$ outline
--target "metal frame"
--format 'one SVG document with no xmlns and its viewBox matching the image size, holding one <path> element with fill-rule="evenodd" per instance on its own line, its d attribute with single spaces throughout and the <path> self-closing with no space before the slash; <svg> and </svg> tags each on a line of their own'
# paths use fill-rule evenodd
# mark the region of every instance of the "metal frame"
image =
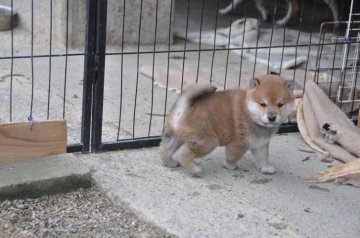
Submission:
<svg viewBox="0 0 360 238">
<path fill-rule="evenodd" d="M 92 103 L 92 90 L 93 72 L 95 51 L 96 21 L 96 1 L 88 0 L 86 4 L 86 20 L 87 24 L 86 27 L 85 50 L 84 74 L 83 95 L 82 121 L 81 132 L 81 138 L 83 146 L 82 152 L 88 152 L 90 149 L 90 134 Z"/>
<path fill-rule="evenodd" d="M 92 9 L 93 16 L 88 17 L 92 17 L 95 22 L 95 35 L 93 52 L 92 56 L 94 56 L 93 61 L 92 90 L 92 107 L 91 144 L 91 151 L 96 151 L 97 147 L 101 144 L 102 120 L 103 112 L 104 84 L 105 55 L 106 43 L 106 31 L 107 9 L 107 0 L 100 0 L 96 1 L 90 1 L 90 4 L 94 4 L 95 9 Z"/>
</svg>

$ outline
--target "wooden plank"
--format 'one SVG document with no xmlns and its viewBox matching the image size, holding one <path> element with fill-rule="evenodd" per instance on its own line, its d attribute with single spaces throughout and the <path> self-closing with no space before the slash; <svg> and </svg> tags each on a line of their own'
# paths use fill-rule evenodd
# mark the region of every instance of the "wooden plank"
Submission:
<svg viewBox="0 0 360 238">
<path fill-rule="evenodd" d="M 67 128 L 65 120 L 59 120 L 57 121 L 35 121 L 31 127 L 31 122 L 15 123 L 0 123 L 0 162 L 7 162 L 17 160 L 23 160 L 52 155 L 66 153 L 67 145 Z"/>
</svg>

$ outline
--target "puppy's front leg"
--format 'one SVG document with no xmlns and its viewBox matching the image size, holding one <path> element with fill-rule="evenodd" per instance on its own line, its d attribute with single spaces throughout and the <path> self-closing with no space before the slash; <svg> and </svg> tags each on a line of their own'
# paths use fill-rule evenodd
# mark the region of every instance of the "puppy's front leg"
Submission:
<svg viewBox="0 0 360 238">
<path fill-rule="evenodd" d="M 255 5 L 258 10 L 261 14 L 263 20 L 266 21 L 267 21 L 269 17 L 267 12 L 263 4 L 263 0 L 255 0 Z"/>
<path fill-rule="evenodd" d="M 265 174 L 274 174 L 275 172 L 275 168 L 269 164 L 268 158 L 269 152 L 269 143 L 267 143 L 259 147 L 251 149 L 251 151 L 255 160 L 255 162 L 257 169 L 261 172 Z"/>
<path fill-rule="evenodd" d="M 281 26 L 286 24 L 290 19 L 294 18 L 297 14 L 298 8 L 298 4 L 297 0 L 289 0 L 288 2 L 288 6 L 287 13 L 285 17 L 281 19 L 276 21 L 276 24 Z"/>
</svg>

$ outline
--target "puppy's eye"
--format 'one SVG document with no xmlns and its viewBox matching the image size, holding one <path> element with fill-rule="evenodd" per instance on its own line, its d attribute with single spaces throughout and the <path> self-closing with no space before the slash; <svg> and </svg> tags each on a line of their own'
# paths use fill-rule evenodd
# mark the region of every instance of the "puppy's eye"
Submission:
<svg viewBox="0 0 360 238">
<path fill-rule="evenodd" d="M 280 108 L 285 104 L 283 103 L 279 103 L 276 105 Z"/>
<path fill-rule="evenodd" d="M 266 107 L 266 103 L 262 102 L 258 104 L 262 107 Z"/>
</svg>

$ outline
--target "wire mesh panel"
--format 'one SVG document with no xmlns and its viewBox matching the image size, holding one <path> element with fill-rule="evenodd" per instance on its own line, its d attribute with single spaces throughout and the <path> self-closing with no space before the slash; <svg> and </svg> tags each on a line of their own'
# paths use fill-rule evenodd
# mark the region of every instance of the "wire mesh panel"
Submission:
<svg viewBox="0 0 360 238">
<path fill-rule="evenodd" d="M 96 130 L 94 136 L 98 138 L 95 150 L 103 150 L 123 148 L 134 148 L 155 145 L 159 142 L 167 112 L 183 89 L 194 83 L 209 83 L 214 85 L 220 90 L 238 87 L 246 87 L 250 79 L 257 75 L 272 73 L 279 74 L 285 78 L 294 80 L 296 90 L 302 91 L 307 80 L 314 80 L 319 75 L 324 75 L 324 70 L 319 70 L 319 61 L 323 67 L 324 60 L 319 60 L 319 51 L 323 55 L 333 53 L 334 48 L 343 47 L 347 42 L 339 42 L 346 35 L 346 24 L 340 23 L 348 20 L 351 1 L 319 0 L 288 1 L 284 0 L 269 1 L 181 0 L 147 0 L 107 1 L 107 21 L 105 69 L 103 93 L 103 114 Z M 321 25 L 327 22 L 333 22 L 331 29 Z M 326 70 L 334 75 L 335 64 Z M 359 3 L 353 2 L 353 9 L 359 9 Z"/>
<path fill-rule="evenodd" d="M 57 1 L 49 0 L 0 0 L 0 23 L 3 27 L 8 22 L 8 28 L 1 28 L 0 35 L 1 42 L 0 49 L 0 122 L 9 122 L 30 121 L 35 122 L 45 120 L 66 119 L 68 126 L 68 135 L 69 149 L 73 151 L 82 149 L 81 138 L 84 61 L 84 37 L 80 47 L 74 47 L 72 39 L 76 33 L 76 29 L 85 29 L 85 24 L 79 25 L 72 20 L 77 13 L 72 7 L 72 1 L 66 0 Z"/>
<path fill-rule="evenodd" d="M 319 43 L 321 46 L 318 51 L 317 68 L 316 81 L 336 104 L 351 117 L 356 117 L 360 104 L 360 85 L 358 77 L 359 71 L 360 20 L 360 14 L 356 13 L 354 2 L 352 1 L 348 17 L 348 21 L 337 23 L 333 22 L 323 23 L 320 30 L 321 35 Z M 342 25 L 345 30 L 345 35 L 339 35 L 329 34 L 329 30 L 335 31 L 335 26 Z"/>
<path fill-rule="evenodd" d="M 354 0 L 351 3 L 349 18 L 347 25 L 346 33 L 345 37 L 348 41 L 344 48 L 343 60 L 342 65 L 342 83 L 338 90 L 337 96 L 337 100 L 342 108 L 343 104 L 346 104 L 346 110 L 352 113 L 360 107 L 360 83 L 358 79 L 359 67 L 359 58 L 360 36 L 360 11 L 354 10 Z"/>
</svg>

